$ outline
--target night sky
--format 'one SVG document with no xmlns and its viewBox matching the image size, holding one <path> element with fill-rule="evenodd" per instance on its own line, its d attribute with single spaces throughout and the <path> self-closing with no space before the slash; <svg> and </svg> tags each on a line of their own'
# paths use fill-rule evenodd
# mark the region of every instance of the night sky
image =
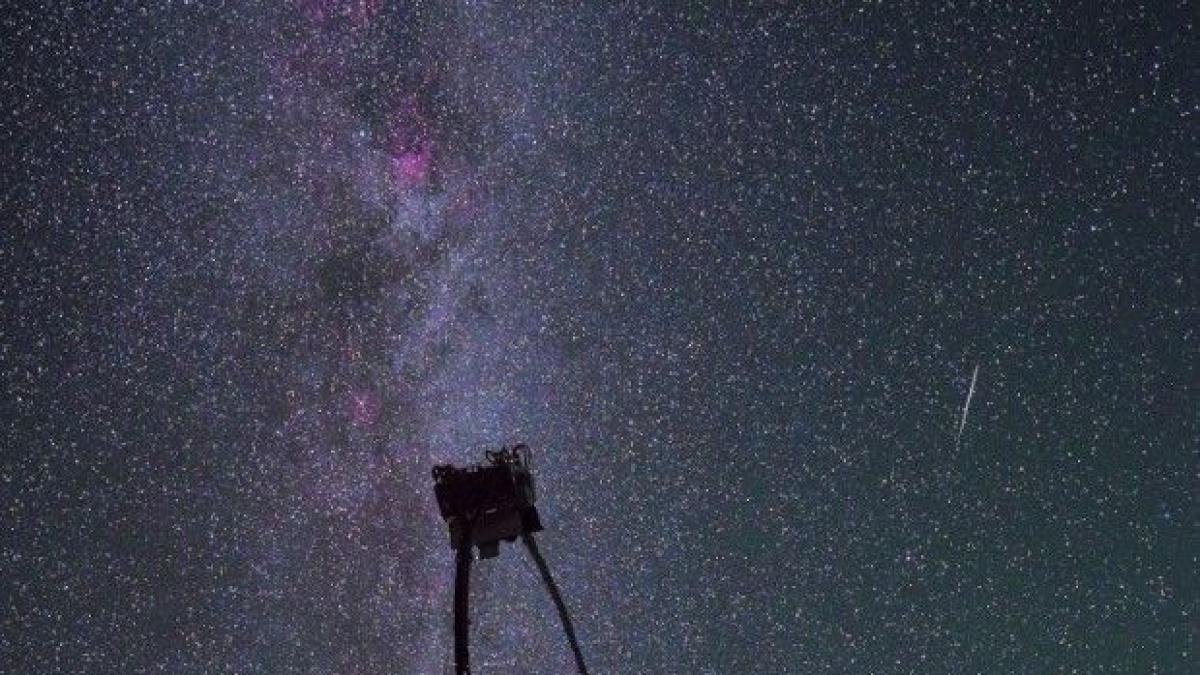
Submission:
<svg viewBox="0 0 1200 675">
<path fill-rule="evenodd" d="M 545 553 L 570 607 L 593 673 L 1183 673 L 1200 671 L 1200 407 L 1197 399 L 1200 77 L 1194 3 L 934 3 L 406 2 L 330 0 L 11 4 L 1 14 L 0 314 L 0 673 L 442 674 L 450 671 L 452 552 L 432 495 L 431 465 L 481 461 L 484 450 L 523 441 L 533 447 Z M 574 673 L 557 616 L 525 551 L 513 546 L 475 567 L 472 657 L 478 673 Z"/>
</svg>

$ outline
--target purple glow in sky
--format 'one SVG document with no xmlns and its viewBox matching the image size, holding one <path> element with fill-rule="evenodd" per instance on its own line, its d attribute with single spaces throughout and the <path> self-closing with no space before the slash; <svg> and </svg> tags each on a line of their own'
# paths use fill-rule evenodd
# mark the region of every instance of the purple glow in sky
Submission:
<svg viewBox="0 0 1200 675">
<path fill-rule="evenodd" d="M 5 14 L 3 235 L 0 355 L 0 509 L 0 670 L 24 673 L 444 674 L 449 670 L 451 549 L 432 494 L 431 465 L 474 462 L 496 446 L 529 443 L 546 532 L 538 539 L 570 605 L 595 673 L 1192 672 L 1196 654 L 1195 453 L 1195 213 L 1195 12 L 1185 3 L 1095 3 L 1085 13 L 1047 3 L 529 3 L 482 0 L 109 3 L 11 3 Z M 481 674 L 572 672 L 554 610 L 527 558 L 509 549 L 476 568 L 474 650 Z"/>
</svg>

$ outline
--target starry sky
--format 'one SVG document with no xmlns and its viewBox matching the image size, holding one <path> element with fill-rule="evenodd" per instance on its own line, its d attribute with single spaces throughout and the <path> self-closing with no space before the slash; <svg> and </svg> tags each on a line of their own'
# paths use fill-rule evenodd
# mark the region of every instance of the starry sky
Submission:
<svg viewBox="0 0 1200 675">
<path fill-rule="evenodd" d="M 200 1 L 26 4 L 2 12 L 2 93 L 0 400 L 0 671 L 16 673 L 442 674 L 450 671 L 452 551 L 432 497 L 432 464 L 473 462 L 503 444 L 531 444 L 545 531 L 539 540 L 573 613 L 585 656 L 595 673 L 1184 673 L 1198 668 L 1200 440 L 1197 374 L 1197 17 L 1193 3 L 756 2 L 752 3 L 292 0 L 270 3 Z M 478 673 L 573 673 L 555 611 L 524 551 L 512 546 L 474 569 L 473 661 Z"/>
</svg>

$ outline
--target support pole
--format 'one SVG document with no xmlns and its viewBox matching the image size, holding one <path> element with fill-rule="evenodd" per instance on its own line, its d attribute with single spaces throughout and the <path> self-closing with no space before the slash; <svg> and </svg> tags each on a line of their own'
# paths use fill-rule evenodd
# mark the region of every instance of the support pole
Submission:
<svg viewBox="0 0 1200 675">
<path fill-rule="evenodd" d="M 470 542 L 470 531 L 469 524 L 463 524 L 456 554 L 456 572 L 454 586 L 454 654 L 456 675 L 470 675 L 469 651 L 469 578 L 472 561 L 472 548 Z"/>
<path fill-rule="evenodd" d="M 581 650 L 578 644 L 573 625 L 564 601 L 558 588 L 551 575 L 548 565 L 542 556 L 531 533 L 522 534 L 522 539 L 539 570 L 544 584 L 552 598 L 572 650 L 579 675 L 588 675 Z"/>
</svg>

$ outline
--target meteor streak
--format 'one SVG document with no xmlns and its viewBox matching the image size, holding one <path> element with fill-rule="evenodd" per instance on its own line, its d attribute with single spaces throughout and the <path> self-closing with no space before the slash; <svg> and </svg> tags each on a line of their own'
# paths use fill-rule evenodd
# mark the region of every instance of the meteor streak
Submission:
<svg viewBox="0 0 1200 675">
<path fill-rule="evenodd" d="M 965 428 L 970 405 L 975 391 L 979 369 L 979 364 L 975 365 L 967 397 L 963 408 L 959 427 L 956 438 L 956 451 L 960 449 L 962 435 Z"/>
</svg>

